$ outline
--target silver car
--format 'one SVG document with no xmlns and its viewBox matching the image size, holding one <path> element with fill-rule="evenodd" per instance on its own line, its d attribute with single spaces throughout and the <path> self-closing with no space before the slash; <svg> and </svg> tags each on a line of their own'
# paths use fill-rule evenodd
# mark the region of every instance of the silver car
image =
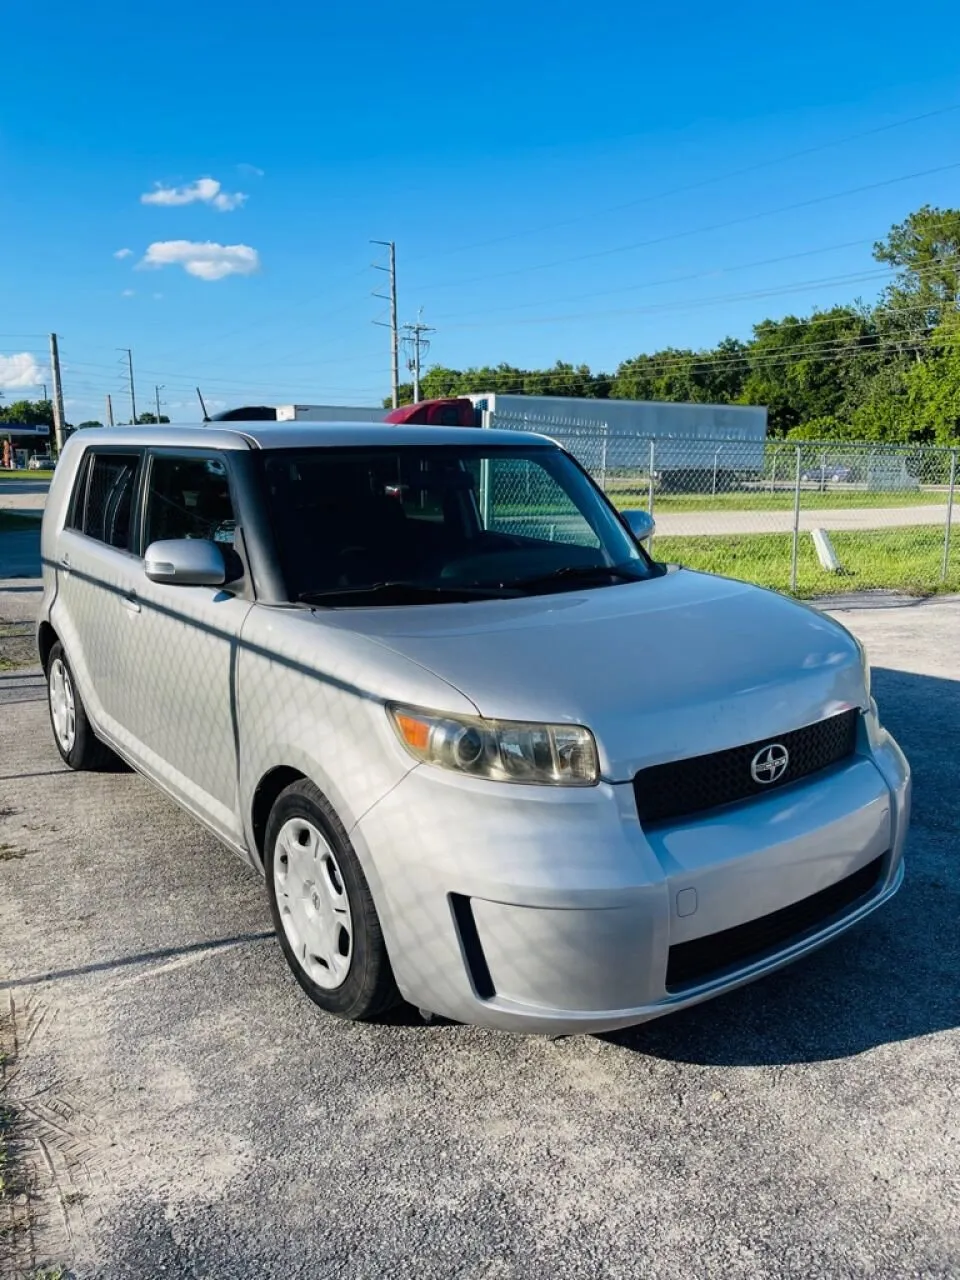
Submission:
<svg viewBox="0 0 960 1280">
<path fill-rule="evenodd" d="M 117 755 L 148 777 L 264 875 L 279 942 L 299 984 L 321 1008 L 348 1018 L 371 1018 L 400 999 L 450 1018 L 521 1032 L 566 1033 L 628 1026 L 698 1002 L 776 969 L 834 938 L 887 900 L 901 885 L 911 777 L 901 750 L 879 724 L 863 649 L 827 616 L 764 589 L 655 562 L 643 548 L 653 523 L 642 511 L 620 515 L 568 453 L 537 435 L 466 428 L 253 423 L 191 429 L 145 427 L 80 433 L 68 442 L 52 483 L 42 529 L 44 589 L 38 634 L 57 748 L 73 769 L 95 769 Z"/>
</svg>

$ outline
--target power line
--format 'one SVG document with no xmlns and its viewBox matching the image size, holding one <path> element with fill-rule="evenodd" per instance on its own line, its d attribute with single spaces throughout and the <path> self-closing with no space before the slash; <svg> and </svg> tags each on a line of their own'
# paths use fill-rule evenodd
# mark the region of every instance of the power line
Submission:
<svg viewBox="0 0 960 1280">
<path fill-rule="evenodd" d="M 683 275 L 675 275 L 653 280 L 642 281 L 612 289 L 598 290 L 551 299 L 551 303 L 579 301 L 597 297 L 610 296 L 673 284 L 679 284 L 781 263 L 873 243 L 872 239 L 858 239 L 749 262 L 705 269 Z M 483 316 L 504 314 L 539 306 L 539 300 L 482 311 L 471 310 L 471 314 Z M 437 319 L 454 319 L 457 313 L 438 316 Z"/>
<path fill-rule="evenodd" d="M 559 315 L 544 315 L 519 319 L 508 324 L 548 323 L 610 316 L 660 312 L 687 309 L 691 306 L 698 306 L 763 297 L 773 297 L 828 285 L 862 282 L 873 279 L 890 278 L 890 268 L 883 267 L 874 270 L 793 282 L 752 291 L 685 300 L 679 299 L 637 307 Z M 912 274 L 920 277 L 937 276 L 942 268 L 941 263 L 912 269 Z M 700 272 L 680 279 L 685 281 L 710 277 L 725 272 L 726 268 L 718 268 L 713 271 Z M 454 323 L 446 326 L 453 329 L 488 328 L 488 324 Z M 915 307 L 902 310 L 928 310 L 931 304 L 921 304 Z M 804 255 L 784 255 L 768 261 L 774 262 Z M 896 309 L 872 307 L 874 313 Z M 836 303 L 841 307 L 851 305 L 846 303 Z"/>
<path fill-rule="evenodd" d="M 284 380 L 281 376 L 270 382 L 254 382 L 235 378 L 204 374 L 174 372 L 170 370 L 145 369 L 146 373 L 171 379 L 170 384 L 189 389 L 200 375 L 205 382 L 221 385 L 233 389 L 262 389 L 275 392 Z M 924 314 L 936 308 L 926 303 L 902 307 L 872 307 L 864 320 L 903 315 Z M 789 317 L 771 322 L 782 328 L 799 329 L 836 322 L 837 317 L 831 316 L 829 312 L 824 312 L 805 319 Z M 670 304 L 656 304 L 652 310 L 662 310 L 668 307 L 682 308 L 693 305 L 700 306 L 707 302 L 725 302 L 745 297 L 783 291 L 773 290 L 754 291 L 750 294 L 724 295 L 714 299 L 696 299 Z M 72 361 L 67 370 L 98 369 L 112 370 L 113 366 L 94 362 Z M 327 387 L 327 392 L 338 391 L 353 393 L 357 388 L 353 385 L 346 387 Z M 855 315 L 857 309 L 842 303 L 837 306 L 848 315 Z M 820 282 L 800 282 L 788 287 L 793 288 L 809 287 Z M 284 370 L 292 366 L 284 364 L 276 367 Z M 372 367 L 362 372 L 376 373 Z M 656 352 L 646 358 L 655 359 Z M 539 322 L 555 317 L 544 317 Z"/>
<path fill-rule="evenodd" d="M 740 299 L 744 297 L 766 296 L 787 291 L 810 287 L 821 287 L 824 281 L 809 282 L 795 282 L 785 290 L 781 288 L 764 290 L 738 295 L 725 295 L 715 298 L 693 300 L 677 303 L 664 303 L 641 309 L 648 311 L 660 311 Z M 204 382 L 223 385 L 236 395 L 260 387 L 275 395 L 283 380 L 279 378 L 269 383 L 240 382 L 234 377 L 229 378 L 204 376 Z M 871 308 L 864 321 L 874 320 L 883 316 L 908 315 L 918 313 L 924 314 L 934 311 L 937 307 L 924 303 L 906 307 Z M 783 328 L 797 329 L 833 322 L 834 318 L 826 312 L 806 319 L 788 318 L 772 322 Z M 379 388 L 351 386 L 338 388 L 326 387 L 321 394 L 326 396 L 337 391 L 349 396 L 375 395 Z M 176 384 L 185 392 L 189 390 L 186 383 L 195 381 L 196 375 L 173 373 L 169 371 L 149 370 L 149 372 L 171 379 L 170 386 Z M 736 353 L 732 358 L 736 360 L 747 359 L 755 368 L 760 360 L 778 360 L 795 357 L 790 353 L 773 355 L 769 352 L 763 353 L 754 352 L 745 356 Z M 670 358 L 653 354 L 634 357 L 647 360 L 647 369 L 656 361 L 658 367 L 666 369 L 670 367 Z M 110 368 L 114 366 L 99 365 L 93 362 L 71 362 L 67 371 L 85 369 Z M 860 343 L 859 349 L 863 349 L 863 334 L 840 339 L 839 346 L 848 351 L 852 343 Z M 701 353 L 700 364 L 710 363 L 716 369 L 725 357 L 708 353 Z M 940 268 L 935 264 L 925 268 L 919 268 L 915 273 L 922 278 L 927 274 L 936 273 Z M 807 343 L 797 349 L 797 354 L 811 356 L 813 352 L 811 344 Z M 673 357 L 673 365 L 690 365 L 690 356 Z M 839 304 L 840 308 L 855 315 L 855 309 L 847 304 Z M 535 376 L 539 372 L 549 376 L 549 371 L 530 370 L 526 376 Z M 834 277 L 833 282 L 850 277 Z M 517 375 L 511 372 L 507 377 L 515 379 Z M 572 381 L 576 383 L 581 380 L 577 378 Z M 620 361 L 621 366 L 627 361 Z"/>
<path fill-rule="evenodd" d="M 793 152 L 662 191 L 575 217 L 524 229 L 481 241 L 419 256 L 410 261 L 416 262 L 428 257 L 442 256 L 490 246 L 528 235 L 541 234 L 559 228 L 594 220 L 598 217 L 651 203 L 741 177 L 771 167 L 900 127 L 960 110 L 960 102 L 908 117 Z"/>
<path fill-rule="evenodd" d="M 457 281 L 447 281 L 418 286 L 421 291 L 444 288 L 456 288 L 475 283 L 501 279 L 632 251 L 736 226 L 804 208 L 811 207 L 848 196 L 876 190 L 900 183 L 959 168 L 960 160 L 943 165 L 858 186 L 761 211 L 757 211 L 720 222 L 689 229 L 623 245 L 551 261 Z"/>
<path fill-rule="evenodd" d="M 595 319 L 607 317 L 665 313 L 736 302 L 783 296 L 818 289 L 830 285 L 862 282 L 882 277 L 887 273 L 878 271 L 786 283 L 759 290 L 710 296 L 660 303 L 653 303 L 637 307 L 519 318 L 507 322 L 506 327 L 539 324 L 563 323 L 575 320 Z M 449 324 L 451 330 L 489 328 L 484 323 Z"/>
<path fill-rule="evenodd" d="M 749 349 L 741 353 L 729 353 L 713 356 L 708 353 L 698 353 L 662 358 L 655 355 L 636 357 L 637 369 L 631 371 L 632 360 L 622 361 L 618 372 L 609 375 L 588 373 L 584 375 L 574 373 L 567 377 L 558 379 L 552 370 L 518 370 L 485 372 L 482 389 L 503 394 L 525 394 L 526 384 L 541 378 L 550 384 L 550 395 L 556 388 L 580 386 L 585 383 L 592 387 L 611 386 L 620 378 L 627 378 L 645 373 L 655 376 L 675 370 L 704 368 L 715 369 L 741 365 L 749 372 L 803 359 L 830 363 L 875 352 L 924 349 L 929 343 L 929 334 L 905 342 L 879 335 L 864 335 L 846 340 L 832 340 L 823 344 L 808 344 L 778 351 L 751 353 Z M 461 375 L 480 372 L 476 370 L 453 371 Z M 453 395 L 470 393 L 453 391 Z M 517 381 L 518 377 L 525 379 L 523 383 Z"/>
</svg>

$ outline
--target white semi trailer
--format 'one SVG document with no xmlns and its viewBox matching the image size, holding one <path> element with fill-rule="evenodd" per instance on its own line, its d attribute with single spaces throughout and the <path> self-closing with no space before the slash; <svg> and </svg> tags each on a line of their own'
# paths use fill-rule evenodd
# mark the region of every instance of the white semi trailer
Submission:
<svg viewBox="0 0 960 1280">
<path fill-rule="evenodd" d="M 351 406 L 293 404 L 276 406 L 276 420 L 288 422 L 383 422 L 386 411 L 382 408 L 370 408 Z"/>
<path fill-rule="evenodd" d="M 664 487 L 702 487 L 704 473 L 710 473 L 716 486 L 725 486 L 733 476 L 748 478 L 763 472 L 768 410 L 762 406 L 719 405 L 491 394 L 470 396 L 479 425 L 521 427 L 553 436 L 591 469 L 650 468 Z"/>
</svg>

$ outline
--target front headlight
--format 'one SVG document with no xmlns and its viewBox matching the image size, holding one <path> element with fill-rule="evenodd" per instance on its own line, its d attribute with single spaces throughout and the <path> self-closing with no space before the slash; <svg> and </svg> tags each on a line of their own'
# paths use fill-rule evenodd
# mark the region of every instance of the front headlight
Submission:
<svg viewBox="0 0 960 1280">
<path fill-rule="evenodd" d="M 386 709 L 403 746 L 419 761 L 472 776 L 497 781 L 559 786 L 593 786 L 599 781 L 599 764 L 595 740 L 588 728 L 572 725 L 551 725 L 454 716 L 391 705 Z"/>
</svg>

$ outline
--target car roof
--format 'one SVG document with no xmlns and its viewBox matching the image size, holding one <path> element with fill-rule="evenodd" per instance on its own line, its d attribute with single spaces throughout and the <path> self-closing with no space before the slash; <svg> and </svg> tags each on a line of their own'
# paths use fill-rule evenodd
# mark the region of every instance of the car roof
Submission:
<svg viewBox="0 0 960 1280">
<path fill-rule="evenodd" d="M 344 422 L 302 423 L 254 422 L 189 426 L 150 425 L 87 429 L 80 433 L 84 444 L 165 447 L 231 449 L 281 449 L 391 445 L 395 446 L 464 445 L 527 447 L 531 444 L 553 444 L 547 437 L 529 432 L 484 428 Z"/>
</svg>

